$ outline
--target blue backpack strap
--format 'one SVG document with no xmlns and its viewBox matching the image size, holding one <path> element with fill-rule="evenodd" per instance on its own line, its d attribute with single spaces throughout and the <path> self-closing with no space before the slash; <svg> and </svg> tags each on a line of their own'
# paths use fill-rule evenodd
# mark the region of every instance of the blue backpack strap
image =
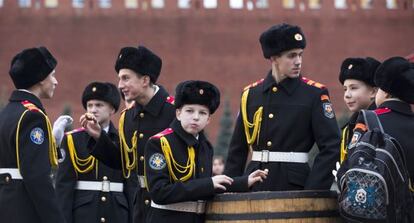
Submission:
<svg viewBox="0 0 414 223">
<path fill-rule="evenodd" d="M 381 131 L 381 133 L 384 133 L 384 131 L 381 123 L 377 115 L 374 111 L 368 110 L 361 110 L 360 114 L 362 114 L 365 123 L 368 129 L 372 131 L 372 130 L 377 129 Z"/>
</svg>

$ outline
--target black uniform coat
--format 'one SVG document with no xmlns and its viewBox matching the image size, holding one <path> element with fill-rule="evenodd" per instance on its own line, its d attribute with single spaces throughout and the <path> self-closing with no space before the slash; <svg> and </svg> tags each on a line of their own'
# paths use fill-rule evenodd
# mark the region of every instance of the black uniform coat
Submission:
<svg viewBox="0 0 414 223">
<path fill-rule="evenodd" d="M 146 165 L 145 169 L 150 195 L 154 202 L 161 205 L 189 201 L 205 200 L 210 198 L 217 192 L 224 192 L 215 190 L 211 179 L 212 173 L 212 160 L 214 149 L 201 131 L 197 140 L 193 135 L 184 131 L 179 121 L 176 118 L 171 124 L 169 128 L 151 138 L 148 142 L 145 149 L 145 155 Z M 165 155 L 161 149 L 160 136 L 165 136 L 170 146 L 174 158 L 177 163 L 181 165 L 186 165 L 188 158 L 188 147 L 193 146 L 195 150 L 195 172 L 190 179 L 184 182 L 174 182 L 168 170 L 168 166 L 165 162 Z M 186 212 L 182 212 L 160 209 L 151 207 L 150 211 L 147 217 L 147 222 L 153 223 L 168 222 L 180 222 L 193 223 L 204 222 L 204 214 L 199 214 Z M 235 191 L 233 192 L 247 191 L 247 177 L 236 178 L 232 186 L 227 186 L 227 191 Z M 160 157 L 164 157 L 164 161 L 165 165 L 161 168 L 154 167 L 151 160 L 154 155 Z M 175 174 L 179 179 L 185 175 L 175 170 Z"/>
<path fill-rule="evenodd" d="M 248 164 L 246 172 L 249 173 L 257 169 L 269 169 L 268 177 L 264 182 L 253 186 L 252 191 L 267 191 L 309 189 L 329 189 L 333 181 L 331 171 L 339 157 L 340 133 L 331 104 L 329 100 L 328 91 L 323 85 L 303 78 L 287 78 L 277 85 L 270 71 L 265 79 L 250 86 L 250 90 L 247 102 L 247 114 L 249 122 L 253 121 L 253 116 L 260 106 L 263 106 L 262 122 L 258 138 L 252 145 L 254 151 L 266 150 L 284 152 L 309 152 L 316 141 L 320 151 L 316 157 L 311 171 L 307 163 L 270 162 L 264 163 L 253 161 Z M 241 114 L 239 113 L 229 149 L 225 172 L 228 176 L 238 176 L 243 174 L 245 167 L 249 149 L 246 138 Z"/>
<path fill-rule="evenodd" d="M 129 211 L 133 211 L 133 204 L 128 204 L 127 198 L 128 192 L 128 188 L 120 170 L 116 170 L 109 167 L 98 161 L 98 168 L 94 167 L 89 173 L 77 173 L 72 163 L 68 147 L 67 134 L 72 135 L 75 149 L 79 158 L 84 159 L 90 156 L 89 151 L 86 146 L 90 137 L 82 128 L 67 133 L 61 146 L 62 154 L 65 154 L 64 158 L 60 165 L 57 176 L 56 191 L 66 219 L 70 223 L 84 223 L 101 222 L 101 218 L 105 218 L 105 222 L 110 222 L 123 223 L 132 222 L 132 215 L 129 217 Z M 124 192 L 107 192 L 88 190 L 75 190 L 77 180 L 86 181 L 93 181 L 102 182 L 104 176 L 111 182 L 118 183 L 124 183 Z M 111 122 L 109 128 L 107 135 L 114 141 L 118 140 L 117 131 Z"/>
<path fill-rule="evenodd" d="M 413 139 L 414 135 L 414 114 L 411 108 L 410 104 L 402 101 L 393 100 L 389 101 L 386 101 L 380 105 L 378 107 L 375 111 L 383 127 L 385 133 L 396 139 L 400 144 L 402 148 L 405 153 L 405 157 L 407 162 L 407 167 L 411 182 L 413 182 L 414 176 L 414 143 Z M 362 116 L 358 116 L 357 124 L 354 130 L 354 137 L 355 143 L 361 138 L 363 133 L 366 131 L 366 127 L 360 127 L 365 125 L 365 124 Z M 414 207 L 411 206 L 410 217 L 411 221 L 414 221 Z"/>
<path fill-rule="evenodd" d="M 132 147 L 131 138 L 136 130 L 138 138 L 137 143 L 137 152 L 138 164 L 135 172 L 131 173 L 131 177 L 127 180 L 130 182 L 132 181 L 135 183 L 130 183 L 131 187 L 137 190 L 134 212 L 134 222 L 145 222 L 146 211 L 148 213 L 150 202 L 150 198 L 147 190 L 140 187 L 137 180 L 136 175 L 144 176 L 144 151 L 145 145 L 149 138 L 159 132 L 167 128 L 175 116 L 175 109 L 173 105 L 173 96 L 172 98 L 161 85 L 158 91 L 146 106 L 142 106 L 136 103 L 133 107 L 125 111 L 124 133 L 128 146 Z M 89 148 L 92 148 L 91 154 L 98 158 L 102 162 L 113 168 L 121 169 L 122 165 L 121 161 L 119 143 L 114 143 L 104 134 L 100 134 L 102 135 L 96 143 L 90 143 Z"/>
<path fill-rule="evenodd" d="M 348 149 L 348 146 L 352 139 L 352 134 L 356 124 L 359 113 L 360 112 L 354 112 L 346 123 L 342 126 L 341 131 L 341 150 L 343 150 L 346 152 L 341 151 L 341 162 L 346 158 Z M 376 107 L 375 103 L 372 103 L 368 108 L 368 110 L 374 110 L 377 108 Z"/>
<path fill-rule="evenodd" d="M 16 157 L 16 134 L 18 122 L 22 114 L 27 108 L 22 105 L 23 100 L 34 104 L 39 110 L 45 111 L 39 99 L 35 95 L 23 91 L 15 90 L 10 97 L 9 102 L 0 114 L 0 168 L 17 168 L 17 160 L 19 157 L 20 165 L 20 170 L 23 180 L 16 180 L 6 181 L 6 177 L 10 177 L 10 174 L 0 174 L 0 222 L 17 223 L 58 223 L 65 222 L 57 201 L 51 178 L 51 166 L 49 156 L 49 143 L 48 130 L 45 117 L 39 112 L 35 110 L 28 111 L 25 115 L 21 122 L 19 134 L 19 140 L 18 144 L 19 150 L 18 157 Z"/>
</svg>

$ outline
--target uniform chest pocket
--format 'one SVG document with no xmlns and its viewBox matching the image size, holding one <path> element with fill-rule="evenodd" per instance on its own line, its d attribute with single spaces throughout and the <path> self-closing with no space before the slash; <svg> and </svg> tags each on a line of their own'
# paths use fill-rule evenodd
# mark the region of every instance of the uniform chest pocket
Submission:
<svg viewBox="0 0 414 223">
<path fill-rule="evenodd" d="M 75 196 L 75 201 L 73 205 L 73 209 L 76 209 L 82 206 L 86 205 L 90 203 L 94 200 L 95 194 L 81 194 L 83 195 Z"/>
</svg>

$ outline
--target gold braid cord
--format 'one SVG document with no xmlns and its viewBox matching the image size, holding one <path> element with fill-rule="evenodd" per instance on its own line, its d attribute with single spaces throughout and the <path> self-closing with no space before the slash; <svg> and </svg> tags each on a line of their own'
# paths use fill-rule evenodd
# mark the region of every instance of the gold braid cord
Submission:
<svg viewBox="0 0 414 223">
<path fill-rule="evenodd" d="M 260 133 L 260 128 L 262 119 L 263 107 L 264 106 L 260 106 L 256 112 L 255 112 L 253 117 L 253 121 L 251 124 L 248 120 L 247 113 L 247 100 L 249 92 L 249 89 L 247 89 L 243 92 L 241 100 L 241 110 L 244 127 L 246 139 L 249 146 L 253 144 Z M 250 134 L 250 129 L 252 129 L 253 127 L 253 131 L 251 135 Z"/>
<path fill-rule="evenodd" d="M 187 148 L 188 152 L 188 159 L 185 165 L 181 165 L 174 159 L 172 151 L 167 139 L 165 137 L 161 137 L 160 139 L 161 147 L 165 157 L 170 175 L 170 176 L 175 182 L 180 181 L 180 182 L 184 182 L 190 179 L 195 172 L 195 151 L 193 147 L 189 147 Z M 176 176 L 175 171 L 185 175 L 183 177 L 179 178 Z"/>
<path fill-rule="evenodd" d="M 47 128 L 49 144 L 49 148 L 48 150 L 50 163 L 52 167 L 57 167 L 58 165 L 58 159 L 56 143 L 54 138 L 52 134 L 52 127 L 49 118 L 39 109 L 33 104 L 31 103 L 24 103 L 23 105 L 28 109 L 23 112 L 19 120 L 17 125 L 16 136 L 16 148 L 17 166 L 20 170 L 19 151 L 19 139 L 21 123 L 23 119 L 23 118 L 28 111 L 35 110 L 43 115 L 45 119 Z"/>
<path fill-rule="evenodd" d="M 124 130 L 125 112 L 123 112 L 120 118 L 119 124 L 119 128 L 120 150 L 121 154 L 122 170 L 124 178 L 129 178 L 131 174 L 131 172 L 137 165 L 137 131 L 134 132 L 131 142 L 132 146 L 131 149 L 128 145 L 126 141 Z"/>
<path fill-rule="evenodd" d="M 346 126 L 342 131 L 342 136 L 340 148 L 340 160 L 341 164 L 346 158 L 347 154 L 347 147 L 346 145 L 349 133 L 348 128 L 348 126 Z"/>
<path fill-rule="evenodd" d="M 91 156 L 86 157 L 88 158 L 83 159 L 78 156 L 77 153 L 76 149 L 74 145 L 73 137 L 70 133 L 67 136 L 67 142 L 69 153 L 71 160 L 73 166 L 77 175 L 80 173 L 82 174 L 87 173 L 94 169 L 96 166 L 96 171 L 98 168 L 98 162 L 95 157 Z"/>
</svg>

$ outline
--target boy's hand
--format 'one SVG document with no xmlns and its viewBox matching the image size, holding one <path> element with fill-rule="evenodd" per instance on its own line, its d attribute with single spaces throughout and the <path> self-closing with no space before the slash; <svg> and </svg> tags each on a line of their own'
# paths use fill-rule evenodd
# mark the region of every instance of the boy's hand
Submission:
<svg viewBox="0 0 414 223">
<path fill-rule="evenodd" d="M 260 182 L 264 182 L 262 181 L 267 178 L 268 172 L 269 172 L 268 169 L 262 170 L 259 169 L 251 173 L 248 178 L 248 186 L 249 188 L 256 183 L 260 181 Z"/>
<path fill-rule="evenodd" d="M 214 189 L 220 189 L 225 191 L 226 189 L 227 188 L 223 185 L 231 185 L 233 181 L 233 179 L 225 175 L 219 175 L 212 177 L 213 185 L 214 185 Z"/>
<path fill-rule="evenodd" d="M 82 127 L 86 129 L 84 130 L 92 137 L 96 140 L 98 140 L 100 136 L 101 132 L 101 128 L 96 118 L 93 114 L 89 113 L 86 113 L 80 117 L 80 122 Z"/>
</svg>

